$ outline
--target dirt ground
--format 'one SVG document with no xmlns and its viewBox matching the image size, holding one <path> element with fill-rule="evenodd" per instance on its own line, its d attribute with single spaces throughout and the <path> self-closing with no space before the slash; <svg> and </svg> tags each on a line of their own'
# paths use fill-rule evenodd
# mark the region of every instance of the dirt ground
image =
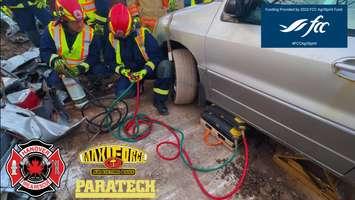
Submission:
<svg viewBox="0 0 355 200">
<path fill-rule="evenodd" d="M 197 185 L 191 175 L 191 171 L 184 166 L 180 159 L 172 161 L 163 161 L 155 154 L 155 146 L 161 141 L 169 140 L 174 141 L 172 136 L 162 127 L 154 126 L 152 135 L 145 139 L 137 143 L 131 144 L 119 141 L 110 134 L 105 134 L 99 135 L 90 143 L 90 139 L 93 135 L 87 132 L 85 124 L 78 130 L 57 142 L 67 166 L 66 172 L 62 182 L 63 186 L 57 192 L 58 199 L 67 199 L 74 198 L 74 192 L 75 184 L 74 180 L 79 179 L 93 179 L 90 175 L 89 170 L 95 166 L 83 165 L 79 163 L 78 154 L 85 149 L 102 144 L 125 144 L 142 149 L 148 154 L 148 162 L 143 165 L 133 165 L 137 170 L 137 174 L 133 179 L 155 179 L 157 182 L 157 193 L 158 199 L 207 199 L 200 191 Z M 284 172 L 279 169 L 272 161 L 272 154 L 280 149 L 285 150 L 277 145 L 262 134 L 255 131 L 249 138 L 250 152 L 250 166 L 246 180 L 240 194 L 236 195 L 233 199 L 248 200 L 246 199 L 267 200 L 311 200 L 302 191 L 295 187 L 294 182 L 287 178 Z M 152 99 L 150 93 L 150 87 L 148 87 L 142 99 L 141 112 L 164 121 L 184 131 L 186 139 L 186 149 L 190 154 L 194 163 L 203 166 L 211 166 L 220 163 L 229 157 L 231 153 L 228 149 L 223 146 L 212 148 L 208 147 L 204 144 L 202 139 L 203 133 L 203 127 L 199 124 L 199 120 L 201 109 L 196 105 L 178 106 L 171 103 L 169 106 L 171 114 L 165 117 L 159 116 L 151 104 Z M 203 182 L 206 186 L 208 190 L 217 195 L 222 195 L 231 190 L 240 175 L 243 163 L 243 150 L 235 161 L 224 168 L 211 173 L 203 174 L 199 173 Z M 162 153 L 172 154 L 175 150 L 168 147 L 162 147 Z M 132 178 L 128 176 L 118 177 L 100 177 L 100 179 L 128 179 Z M 128 102 L 130 110 L 134 109 L 134 102 L 131 98 Z M 73 111 L 72 116 L 80 118 L 80 114 Z"/>
<path fill-rule="evenodd" d="M 6 38 L 5 35 L 7 29 L 7 25 L 1 22 L 0 35 L 0 59 L 5 59 L 5 60 L 11 57 L 22 53 L 29 49 L 32 45 L 30 41 L 28 41 L 24 43 L 15 43 Z"/>
<path fill-rule="evenodd" d="M 233 199 L 248 200 L 311 200 L 311 198 L 296 186 L 295 182 L 287 177 L 285 173 L 279 169 L 272 160 L 272 155 L 277 151 L 288 151 L 259 132 L 254 132 L 248 135 L 250 147 L 250 166 L 245 183 L 240 193 L 236 195 Z M 138 174 L 132 179 L 156 179 L 158 199 L 207 199 L 202 193 L 193 179 L 190 170 L 183 165 L 180 159 L 172 161 L 163 161 L 155 154 L 155 146 L 161 141 L 174 139 L 163 127 L 154 126 L 152 135 L 140 142 L 128 145 L 143 149 L 148 155 L 148 162 L 143 165 L 135 165 Z M 185 147 L 192 157 L 193 163 L 204 166 L 210 166 L 221 162 L 229 156 L 231 152 L 223 146 L 212 148 L 207 147 L 202 141 L 203 128 L 199 123 L 199 119 L 202 109 L 196 105 L 177 106 L 169 103 L 170 115 L 165 117 L 159 116 L 152 105 L 151 86 L 149 82 L 141 101 L 141 111 L 153 117 L 169 123 L 173 126 L 184 131 L 186 139 Z M 79 152 L 91 147 L 101 144 L 127 144 L 116 139 L 110 134 L 98 135 L 93 141 L 89 141 L 93 135 L 87 131 L 86 126 L 82 125 L 78 130 L 64 137 L 56 143 L 60 149 L 67 168 L 62 180 L 61 186 L 57 191 L 57 199 L 74 199 L 75 179 L 93 179 L 89 172 L 91 166 L 80 164 L 78 158 Z M 214 194 L 222 195 L 231 190 L 240 175 L 243 163 L 243 151 L 241 150 L 240 156 L 226 167 L 211 173 L 198 174 L 208 190 Z M 1 36 L 1 58 L 5 59 L 23 52 L 30 46 L 30 42 L 20 45 L 9 42 L 4 36 L 2 27 Z M 100 177 L 100 179 L 128 179 L 133 177 L 120 176 L 118 177 Z M 161 151 L 168 154 L 175 151 L 164 146 Z M 81 116 L 79 112 L 73 111 L 73 117 L 79 120 Z M 131 98 L 128 102 L 131 111 L 133 110 L 134 102 Z"/>
</svg>

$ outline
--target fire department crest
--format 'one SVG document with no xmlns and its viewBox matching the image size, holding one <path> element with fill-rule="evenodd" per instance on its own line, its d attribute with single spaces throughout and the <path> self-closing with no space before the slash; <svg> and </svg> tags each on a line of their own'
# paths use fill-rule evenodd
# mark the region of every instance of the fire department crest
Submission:
<svg viewBox="0 0 355 200">
<path fill-rule="evenodd" d="M 6 165 L 6 169 L 11 181 L 12 187 L 16 188 L 16 192 L 22 192 L 34 197 L 38 197 L 49 192 L 55 192 L 55 187 L 59 187 L 60 181 L 65 169 L 65 165 L 60 154 L 59 149 L 55 149 L 53 145 L 45 143 L 39 140 L 32 140 L 24 144 L 17 145 L 18 149 L 13 148 Z"/>
</svg>

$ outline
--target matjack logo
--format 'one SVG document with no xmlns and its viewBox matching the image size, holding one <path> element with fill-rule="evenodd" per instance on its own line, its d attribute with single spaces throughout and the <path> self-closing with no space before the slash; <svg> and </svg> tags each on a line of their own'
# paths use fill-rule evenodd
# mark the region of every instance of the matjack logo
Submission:
<svg viewBox="0 0 355 200">
<path fill-rule="evenodd" d="M 33 140 L 23 144 L 17 145 L 18 149 L 17 151 L 14 147 L 6 165 L 6 170 L 10 178 L 12 186 L 16 189 L 17 192 L 22 192 L 34 197 L 38 197 L 49 192 L 55 192 L 55 188 L 59 187 L 61 178 L 65 170 L 65 165 L 60 154 L 59 149 L 55 149 L 53 145 L 45 143 L 39 140 Z"/>
</svg>

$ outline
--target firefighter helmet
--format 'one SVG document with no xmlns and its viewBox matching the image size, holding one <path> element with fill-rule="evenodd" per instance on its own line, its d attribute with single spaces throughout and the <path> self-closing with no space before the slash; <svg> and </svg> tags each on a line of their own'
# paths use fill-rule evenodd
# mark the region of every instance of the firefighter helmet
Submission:
<svg viewBox="0 0 355 200">
<path fill-rule="evenodd" d="M 124 4 L 120 3 L 119 3 L 112 7 L 109 13 L 108 19 L 110 31 L 117 37 L 126 37 L 131 31 L 132 22 L 132 18 L 128 9 Z"/>
<path fill-rule="evenodd" d="M 84 19 L 84 14 L 82 9 L 80 5 L 77 0 L 55 0 L 55 6 L 57 15 L 62 18 L 66 21 L 80 21 Z"/>
</svg>

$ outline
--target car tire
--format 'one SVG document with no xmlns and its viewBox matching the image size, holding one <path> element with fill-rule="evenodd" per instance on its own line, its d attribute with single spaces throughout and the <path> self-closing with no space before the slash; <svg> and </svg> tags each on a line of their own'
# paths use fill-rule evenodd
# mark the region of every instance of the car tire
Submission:
<svg viewBox="0 0 355 200">
<path fill-rule="evenodd" d="M 195 61 L 192 54 L 186 49 L 177 49 L 172 52 L 173 53 L 175 70 L 175 79 L 173 91 L 173 100 L 175 104 L 189 104 L 193 102 L 196 97 L 197 91 L 197 70 Z"/>
</svg>

